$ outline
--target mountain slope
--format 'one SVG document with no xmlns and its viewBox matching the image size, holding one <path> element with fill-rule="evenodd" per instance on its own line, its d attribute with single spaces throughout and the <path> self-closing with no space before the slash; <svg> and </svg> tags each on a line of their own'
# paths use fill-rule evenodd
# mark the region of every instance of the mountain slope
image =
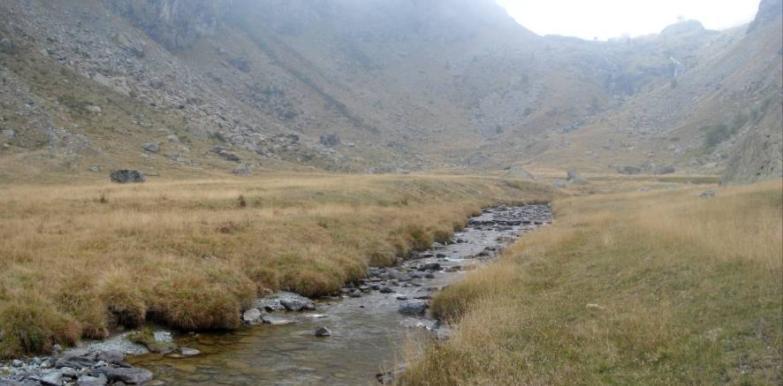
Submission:
<svg viewBox="0 0 783 386">
<path fill-rule="evenodd" d="M 764 0 L 757 20 L 747 30 L 707 31 L 697 22 L 683 22 L 650 37 L 604 42 L 537 36 L 514 22 L 493 0 L 335 0 L 319 2 L 300 0 L 199 0 L 194 2 L 141 0 L 33 1 L 9 0 L 0 4 L 0 70 L 5 86 L 0 95 L 0 117 L 6 144 L 0 151 L 0 178 L 16 180 L 46 174 L 81 174 L 87 169 L 133 167 L 154 174 L 250 173 L 255 170 L 303 167 L 376 172 L 437 168 L 498 169 L 517 163 L 606 171 L 623 164 L 673 164 L 685 171 L 719 173 L 725 169 L 748 180 L 780 174 L 775 128 L 780 128 L 780 71 L 780 18 L 775 16 L 779 0 Z M 719 126 L 749 116 L 739 128 Z M 755 151 L 760 146 L 770 149 L 767 153 Z"/>
</svg>

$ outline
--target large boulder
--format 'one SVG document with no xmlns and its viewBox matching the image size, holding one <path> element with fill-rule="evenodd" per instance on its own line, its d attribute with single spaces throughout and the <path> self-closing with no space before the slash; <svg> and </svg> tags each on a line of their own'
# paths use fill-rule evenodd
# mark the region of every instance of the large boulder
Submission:
<svg viewBox="0 0 783 386">
<path fill-rule="evenodd" d="M 121 169 L 123 170 L 115 170 L 110 173 L 110 178 L 112 182 L 119 183 L 141 183 L 145 182 L 145 177 L 143 173 L 139 171 L 135 170 Z"/>
<path fill-rule="evenodd" d="M 290 311 L 294 312 L 315 310 L 315 305 L 311 299 L 302 296 L 294 293 L 281 291 L 266 297 L 257 299 L 254 305 L 257 309 L 269 312 L 284 311 Z"/>
</svg>

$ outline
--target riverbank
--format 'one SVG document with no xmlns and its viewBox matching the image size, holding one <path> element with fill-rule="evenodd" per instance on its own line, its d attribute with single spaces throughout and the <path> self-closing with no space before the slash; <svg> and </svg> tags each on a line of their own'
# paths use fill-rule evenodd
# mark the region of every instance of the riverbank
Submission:
<svg viewBox="0 0 783 386">
<path fill-rule="evenodd" d="M 203 355 L 187 358 L 168 355 L 152 354 L 131 358 L 130 363 L 152 371 L 157 381 L 185 386 L 273 384 L 340 385 L 367 385 L 379 380 L 390 383 L 395 377 L 394 366 L 407 336 L 418 335 L 443 339 L 448 337 L 449 329 L 432 319 L 428 309 L 430 299 L 439 289 L 459 281 L 465 273 L 486 264 L 517 238 L 551 222 L 551 213 L 548 205 L 530 205 L 521 207 L 496 207 L 484 210 L 481 215 L 471 218 L 466 228 L 455 233 L 451 240 L 444 243 L 435 243 L 430 249 L 415 253 L 410 259 L 392 267 L 370 269 L 367 277 L 342 289 L 341 294 L 312 301 L 284 293 L 258 300 L 247 313 L 245 320 L 254 327 L 241 329 L 230 334 L 188 334 L 176 336 L 176 343 L 198 349 Z"/>
<path fill-rule="evenodd" d="M 66 346 L 82 338 L 103 338 L 112 330 L 133 328 L 151 320 L 183 331 L 239 328 L 241 312 L 257 297 L 282 288 L 312 297 L 338 292 L 345 283 L 363 278 L 369 265 L 388 266 L 414 250 L 427 248 L 433 241 L 445 240 L 474 213 L 491 204 L 548 201 L 552 196 L 551 190 L 538 185 L 479 177 L 411 176 L 272 176 L 259 178 L 212 181 L 189 181 L 122 186 L 105 184 L 82 186 L 36 186 L 2 187 L 0 197 L 0 251 L 0 356 L 8 357 L 49 350 L 56 343 Z"/>
<path fill-rule="evenodd" d="M 481 384 L 506 385 L 529 384 L 781 384 L 783 348 L 783 196 L 780 180 L 746 187 L 724 188 L 705 193 L 703 188 L 685 188 L 674 191 L 607 194 L 555 200 L 556 224 L 529 235 L 508 251 L 499 262 L 469 275 L 465 280 L 446 289 L 434 299 L 433 312 L 457 326 L 448 342 L 411 349 L 406 362 L 411 364 L 400 383 L 414 385 Z"/>
</svg>

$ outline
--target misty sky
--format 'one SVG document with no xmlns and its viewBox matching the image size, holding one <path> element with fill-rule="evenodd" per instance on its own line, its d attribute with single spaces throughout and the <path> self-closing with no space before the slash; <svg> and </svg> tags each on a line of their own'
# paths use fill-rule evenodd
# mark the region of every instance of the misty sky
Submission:
<svg viewBox="0 0 783 386">
<path fill-rule="evenodd" d="M 733 27 L 750 21 L 755 15 L 760 0 L 496 0 L 521 24 L 536 33 L 542 35 L 553 34 L 592 39 L 596 37 L 602 40 L 625 35 L 636 36 L 659 32 L 666 26 L 676 22 L 679 18 L 700 20 L 708 29 L 723 29 Z"/>
</svg>

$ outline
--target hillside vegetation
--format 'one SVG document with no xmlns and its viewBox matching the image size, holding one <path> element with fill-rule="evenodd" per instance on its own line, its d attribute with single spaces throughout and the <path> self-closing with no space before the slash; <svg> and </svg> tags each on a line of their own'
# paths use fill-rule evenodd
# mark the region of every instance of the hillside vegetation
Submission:
<svg viewBox="0 0 783 386">
<path fill-rule="evenodd" d="M 523 238 L 499 263 L 471 274 L 465 281 L 448 288 L 433 300 L 436 314 L 457 324 L 455 336 L 446 343 L 427 347 L 405 376 L 402 384 L 421 385 L 478 384 L 483 385 L 660 384 L 781 384 L 783 355 L 783 193 L 780 180 L 755 186 L 721 189 L 714 198 L 699 198 L 701 190 L 683 189 L 677 191 L 602 195 L 555 200 L 556 224 Z"/>
<path fill-rule="evenodd" d="M 489 178 L 433 176 L 389 176 L 382 177 L 298 175 L 245 179 L 190 181 L 121 186 L 107 184 L 0 187 L 0 319 L 0 357 L 49 350 L 54 343 L 70 344 L 82 337 L 103 338 L 115 327 L 135 327 L 148 320 L 185 330 L 238 328 L 240 311 L 258 296 L 280 288 L 310 296 L 327 295 L 340 289 L 343 284 L 363 276 L 368 265 L 389 265 L 414 250 L 428 247 L 435 240 L 445 240 L 481 207 L 495 203 L 549 200 L 551 192 L 541 186 Z"/>
</svg>

